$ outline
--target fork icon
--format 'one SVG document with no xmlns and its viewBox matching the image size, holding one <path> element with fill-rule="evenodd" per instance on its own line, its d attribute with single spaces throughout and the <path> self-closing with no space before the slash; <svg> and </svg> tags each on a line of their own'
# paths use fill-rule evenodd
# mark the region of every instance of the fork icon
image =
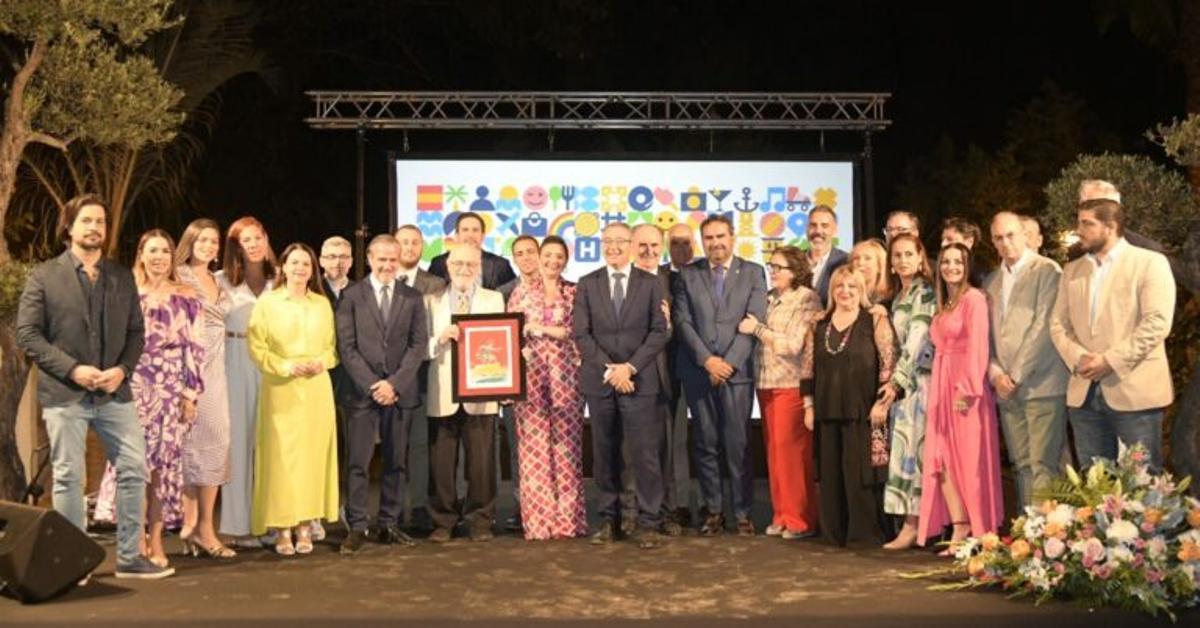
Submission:
<svg viewBox="0 0 1200 628">
<path fill-rule="evenodd" d="M 576 187 L 571 185 L 561 186 L 561 197 L 565 204 L 565 208 L 568 212 L 571 208 L 571 202 L 576 196 Z"/>
</svg>

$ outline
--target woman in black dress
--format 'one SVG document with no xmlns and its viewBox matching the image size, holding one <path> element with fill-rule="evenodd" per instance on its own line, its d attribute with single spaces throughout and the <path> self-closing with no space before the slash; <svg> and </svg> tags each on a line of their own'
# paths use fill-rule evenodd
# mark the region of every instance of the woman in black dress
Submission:
<svg viewBox="0 0 1200 628">
<path fill-rule="evenodd" d="M 886 313 L 872 313 L 863 275 L 846 264 L 834 271 L 829 284 L 829 306 L 824 318 L 808 329 L 810 350 L 801 368 L 801 389 L 805 396 L 805 423 L 815 434 L 818 481 L 820 485 L 820 522 L 823 539 L 840 547 L 852 542 L 876 546 L 883 541 L 880 504 L 882 487 L 887 478 L 886 427 L 890 402 L 880 395 L 881 387 L 890 380 L 897 353 L 895 335 Z"/>
</svg>

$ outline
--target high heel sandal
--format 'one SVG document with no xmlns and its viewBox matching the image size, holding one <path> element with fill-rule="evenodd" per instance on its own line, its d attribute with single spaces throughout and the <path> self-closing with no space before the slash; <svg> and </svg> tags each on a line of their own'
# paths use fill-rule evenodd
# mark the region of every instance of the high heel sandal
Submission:
<svg viewBox="0 0 1200 628">
<path fill-rule="evenodd" d="M 275 547 L 276 553 L 283 556 L 290 556 L 296 554 L 296 548 L 292 542 L 290 529 L 283 529 L 278 532 Z"/>
<path fill-rule="evenodd" d="M 182 546 L 180 555 L 185 556 L 198 557 L 200 549 L 198 545 L 191 540 L 194 534 L 194 529 L 186 533 L 181 531 L 179 536 Z"/>
<path fill-rule="evenodd" d="M 966 537 L 970 535 L 970 521 L 955 521 L 950 523 L 955 529 L 955 533 L 959 527 L 966 527 L 966 534 L 961 538 L 955 538 L 953 533 L 948 547 L 937 554 L 940 557 L 950 557 L 954 556 L 956 545 L 962 542 Z"/>
<path fill-rule="evenodd" d="M 206 558 L 225 560 L 237 557 L 237 552 L 231 548 L 219 543 L 211 547 L 202 547 L 197 544 L 193 544 L 193 550 L 197 552 L 196 556 L 200 556 L 201 551 Z"/>
<path fill-rule="evenodd" d="M 301 525 L 297 530 L 297 536 L 295 549 L 298 554 L 310 554 L 313 550 L 313 543 L 310 528 L 306 525 Z"/>
</svg>

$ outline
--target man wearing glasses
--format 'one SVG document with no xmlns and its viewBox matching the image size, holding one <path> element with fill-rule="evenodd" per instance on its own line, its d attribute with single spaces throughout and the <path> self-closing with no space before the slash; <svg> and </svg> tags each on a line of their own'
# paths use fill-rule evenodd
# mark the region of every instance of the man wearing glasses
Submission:
<svg viewBox="0 0 1200 628">
<path fill-rule="evenodd" d="M 604 228 L 601 241 L 606 265 L 580 278 L 574 301 L 572 331 L 581 357 L 580 386 L 589 410 L 593 450 L 593 475 L 599 494 L 597 507 L 602 523 L 590 542 L 597 545 L 611 543 L 622 535 L 618 522 L 622 475 L 632 471 L 636 486 L 638 545 L 646 550 L 660 545 L 659 527 L 664 492 L 660 459 L 661 444 L 665 435 L 660 417 L 656 412 L 660 383 L 657 359 L 668 341 L 668 324 L 662 307 L 666 296 L 662 281 L 631 264 L 632 232 L 628 225 L 613 222 Z M 622 442 L 628 443 L 632 465 L 622 465 Z"/>
<path fill-rule="evenodd" d="M 919 227 L 919 220 L 916 215 L 910 212 L 902 210 L 894 210 L 888 214 L 883 231 L 886 243 L 890 245 L 891 240 L 896 236 L 902 234 L 909 234 L 919 239 L 920 238 Z"/>
<path fill-rule="evenodd" d="M 435 528 L 428 540 L 437 543 L 449 541 L 457 524 L 465 521 L 473 541 L 487 541 L 493 538 L 491 527 L 494 514 L 497 489 L 496 484 L 495 423 L 499 410 L 498 402 L 452 402 L 453 370 L 452 366 L 453 344 L 459 337 L 459 328 L 450 321 L 453 314 L 503 313 L 505 306 L 501 293 L 477 285 L 482 266 L 481 250 L 474 246 L 458 245 L 447 255 L 450 284 L 439 293 L 426 297 L 429 326 L 429 372 L 427 398 L 427 413 L 429 418 L 430 452 L 434 492 L 429 509 Z M 456 477 L 459 444 L 465 445 L 466 499 L 459 505 Z"/>
<path fill-rule="evenodd" d="M 832 246 L 837 232 L 837 216 L 833 209 L 825 205 L 817 205 L 810 210 L 807 231 L 809 246 L 807 253 L 807 260 L 812 271 L 813 282 L 812 287 L 817 293 L 823 309 L 827 305 L 829 280 L 834 270 L 848 261 L 848 253 Z"/>
<path fill-rule="evenodd" d="M 321 246 L 319 263 L 323 272 L 322 281 L 324 285 L 325 295 L 329 300 L 332 308 L 336 312 L 344 292 L 352 283 L 348 274 L 353 265 L 352 246 L 348 240 L 340 236 L 333 236 L 326 239 Z M 347 492 L 345 466 L 343 462 L 347 460 L 345 419 L 346 415 L 341 403 L 348 386 L 352 386 L 348 379 L 343 366 L 339 363 L 329 374 L 333 386 L 337 417 L 336 425 L 339 460 L 339 495 L 346 496 Z M 325 538 L 325 530 L 320 520 L 315 520 L 310 524 L 313 541 L 319 541 Z M 339 519 L 345 520 L 344 514 Z"/>
</svg>

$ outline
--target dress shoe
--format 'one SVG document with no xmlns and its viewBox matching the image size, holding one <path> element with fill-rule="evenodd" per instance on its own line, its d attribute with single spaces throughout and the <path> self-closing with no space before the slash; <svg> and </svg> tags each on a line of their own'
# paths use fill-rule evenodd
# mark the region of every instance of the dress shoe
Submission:
<svg viewBox="0 0 1200 628">
<path fill-rule="evenodd" d="M 720 535 L 724 533 L 724 517 L 720 514 L 708 514 L 705 518 L 703 523 L 699 531 L 701 536 L 711 537 Z"/>
<path fill-rule="evenodd" d="M 766 536 L 777 537 L 782 536 L 786 530 L 784 526 L 776 524 L 771 524 L 766 528 L 764 533 Z"/>
<path fill-rule="evenodd" d="M 657 530 L 646 528 L 642 528 L 635 533 L 634 539 L 640 549 L 654 549 L 662 546 L 665 542 L 665 538 Z"/>
<path fill-rule="evenodd" d="M 446 543 L 452 540 L 452 533 L 450 529 L 441 527 L 436 527 L 428 538 L 429 541 L 435 543 Z"/>
<path fill-rule="evenodd" d="M 756 535 L 756 531 L 753 522 L 747 517 L 739 517 L 736 522 L 737 532 L 738 536 L 748 537 L 752 537 Z"/>
<path fill-rule="evenodd" d="M 519 510 L 518 512 L 509 517 L 505 522 L 505 529 L 510 532 L 523 532 L 523 523 Z"/>
<path fill-rule="evenodd" d="M 475 542 L 487 542 L 492 540 L 494 536 L 490 525 L 480 525 L 482 526 L 473 527 L 470 534 L 470 539 Z"/>
<path fill-rule="evenodd" d="M 589 542 L 594 545 L 605 545 L 613 543 L 616 539 L 616 531 L 612 521 L 604 521 L 598 531 L 591 536 Z"/>
<path fill-rule="evenodd" d="M 345 539 L 339 547 L 339 553 L 343 555 L 350 555 L 359 551 L 365 545 L 367 538 L 367 530 L 352 530 L 347 535 Z"/>
<path fill-rule="evenodd" d="M 683 528 L 681 524 L 676 521 L 672 518 L 668 518 L 663 521 L 662 528 L 662 533 L 667 536 L 674 537 L 682 536 L 683 532 Z"/>
<path fill-rule="evenodd" d="M 378 542 L 387 545 L 391 545 L 412 546 L 416 544 L 413 538 L 398 527 L 394 525 L 390 525 L 380 529 L 377 536 Z"/>
</svg>

